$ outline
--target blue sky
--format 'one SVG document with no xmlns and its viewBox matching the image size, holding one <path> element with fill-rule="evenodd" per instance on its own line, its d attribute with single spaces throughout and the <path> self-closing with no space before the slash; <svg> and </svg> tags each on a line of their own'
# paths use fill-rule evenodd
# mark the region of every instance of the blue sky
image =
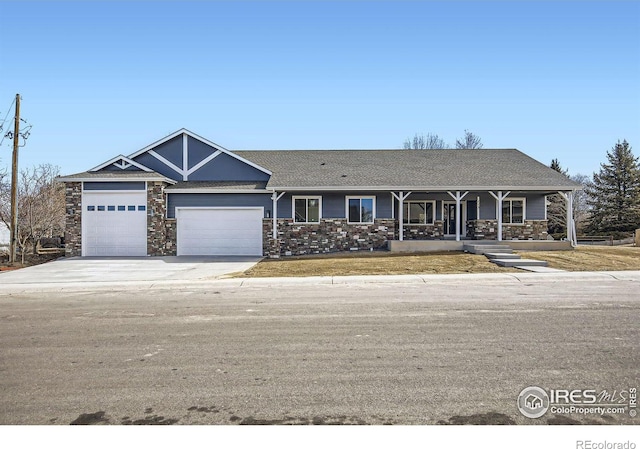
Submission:
<svg viewBox="0 0 640 449">
<path fill-rule="evenodd" d="M 22 94 L 22 115 L 34 128 L 20 155 L 21 166 L 50 162 L 59 165 L 63 175 L 83 171 L 122 153 L 127 155 L 183 127 L 230 149 L 401 148 L 404 139 L 418 133 L 436 133 L 452 146 L 467 128 L 481 137 L 486 148 L 517 148 L 547 164 L 555 157 L 574 174 L 595 172 L 617 139 L 627 139 L 640 156 L 640 2 L 507 2 L 457 1 L 251 2 L 58 2 L 0 1 L 0 121 L 4 118 L 16 93 Z M 11 142 L 6 138 L 0 148 L 0 167 L 10 164 Z M 3 133 L 13 126 L 6 122 Z"/>
</svg>

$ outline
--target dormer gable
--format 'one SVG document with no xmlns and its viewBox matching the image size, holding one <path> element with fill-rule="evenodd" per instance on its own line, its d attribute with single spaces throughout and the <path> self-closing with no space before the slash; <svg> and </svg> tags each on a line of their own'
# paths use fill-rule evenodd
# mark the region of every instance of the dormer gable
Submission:
<svg viewBox="0 0 640 449">
<path fill-rule="evenodd" d="M 130 155 L 128 159 L 170 178 L 179 181 L 268 181 L 271 175 L 270 171 L 248 160 L 243 158 L 224 148 L 183 128 L 148 146 Z"/>
<path fill-rule="evenodd" d="M 89 170 L 89 172 L 110 171 L 137 171 L 152 172 L 151 169 L 123 155 L 120 155 L 95 167 Z"/>
</svg>

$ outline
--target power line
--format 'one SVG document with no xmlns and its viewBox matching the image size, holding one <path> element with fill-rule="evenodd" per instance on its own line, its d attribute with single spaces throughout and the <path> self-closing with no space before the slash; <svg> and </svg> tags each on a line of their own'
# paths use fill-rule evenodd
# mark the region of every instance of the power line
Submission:
<svg viewBox="0 0 640 449">
<path fill-rule="evenodd" d="M 15 97 L 7 110 L 7 113 L 4 120 L 3 121 L 0 125 L 0 133 L 2 133 L 4 125 L 8 121 L 7 118 L 9 115 L 11 111 L 11 109 L 15 103 Z M 2 134 L 2 136 L 0 140 L 0 146 L 1 146 L 6 136 L 6 134 Z"/>
<path fill-rule="evenodd" d="M 7 133 L 2 134 L 0 141 L 0 146 L 1 146 L 5 138 L 9 138 L 11 140 L 15 138 L 18 139 L 22 136 L 23 143 L 18 146 L 23 147 L 26 145 L 26 141 L 30 135 L 33 126 L 26 120 L 22 118 L 19 118 L 19 122 L 26 124 L 23 128 L 18 129 L 18 136 L 14 136 L 14 131 L 9 130 Z M 14 99 L 6 115 L 4 121 L 0 125 L 0 133 L 2 133 L 4 124 L 8 121 L 7 118 L 10 112 L 11 108 L 17 100 Z"/>
</svg>

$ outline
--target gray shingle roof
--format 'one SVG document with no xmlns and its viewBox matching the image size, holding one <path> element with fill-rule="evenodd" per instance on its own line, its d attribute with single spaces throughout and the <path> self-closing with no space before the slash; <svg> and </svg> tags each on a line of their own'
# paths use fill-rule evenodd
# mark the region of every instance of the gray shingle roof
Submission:
<svg viewBox="0 0 640 449">
<path fill-rule="evenodd" d="M 164 180 L 168 178 L 156 172 L 132 171 L 116 170 L 116 171 L 83 172 L 60 177 L 59 180 L 64 181 L 103 179 L 107 180 L 112 179 L 116 180 L 129 179 L 152 180 Z"/>
<path fill-rule="evenodd" d="M 373 187 L 400 190 L 490 189 L 501 190 L 565 190 L 579 188 L 579 184 L 519 151 L 514 149 L 482 150 L 306 150 L 278 151 L 233 151 L 237 155 L 247 159 L 273 172 L 267 187 L 286 189 L 323 188 L 328 189 L 333 188 L 340 189 Z"/>
</svg>

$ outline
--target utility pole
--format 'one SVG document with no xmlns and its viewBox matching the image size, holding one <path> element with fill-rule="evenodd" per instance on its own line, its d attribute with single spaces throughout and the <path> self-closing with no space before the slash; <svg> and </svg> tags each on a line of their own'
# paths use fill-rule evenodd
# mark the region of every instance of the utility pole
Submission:
<svg viewBox="0 0 640 449">
<path fill-rule="evenodd" d="M 20 109 L 20 95 L 16 93 L 15 114 L 15 119 L 13 141 L 12 170 L 11 199 L 11 218 L 10 241 L 10 246 L 9 263 L 14 264 L 16 260 L 17 234 L 17 195 L 18 173 L 18 163 L 19 133 L 20 117 L 19 119 Z"/>
</svg>

